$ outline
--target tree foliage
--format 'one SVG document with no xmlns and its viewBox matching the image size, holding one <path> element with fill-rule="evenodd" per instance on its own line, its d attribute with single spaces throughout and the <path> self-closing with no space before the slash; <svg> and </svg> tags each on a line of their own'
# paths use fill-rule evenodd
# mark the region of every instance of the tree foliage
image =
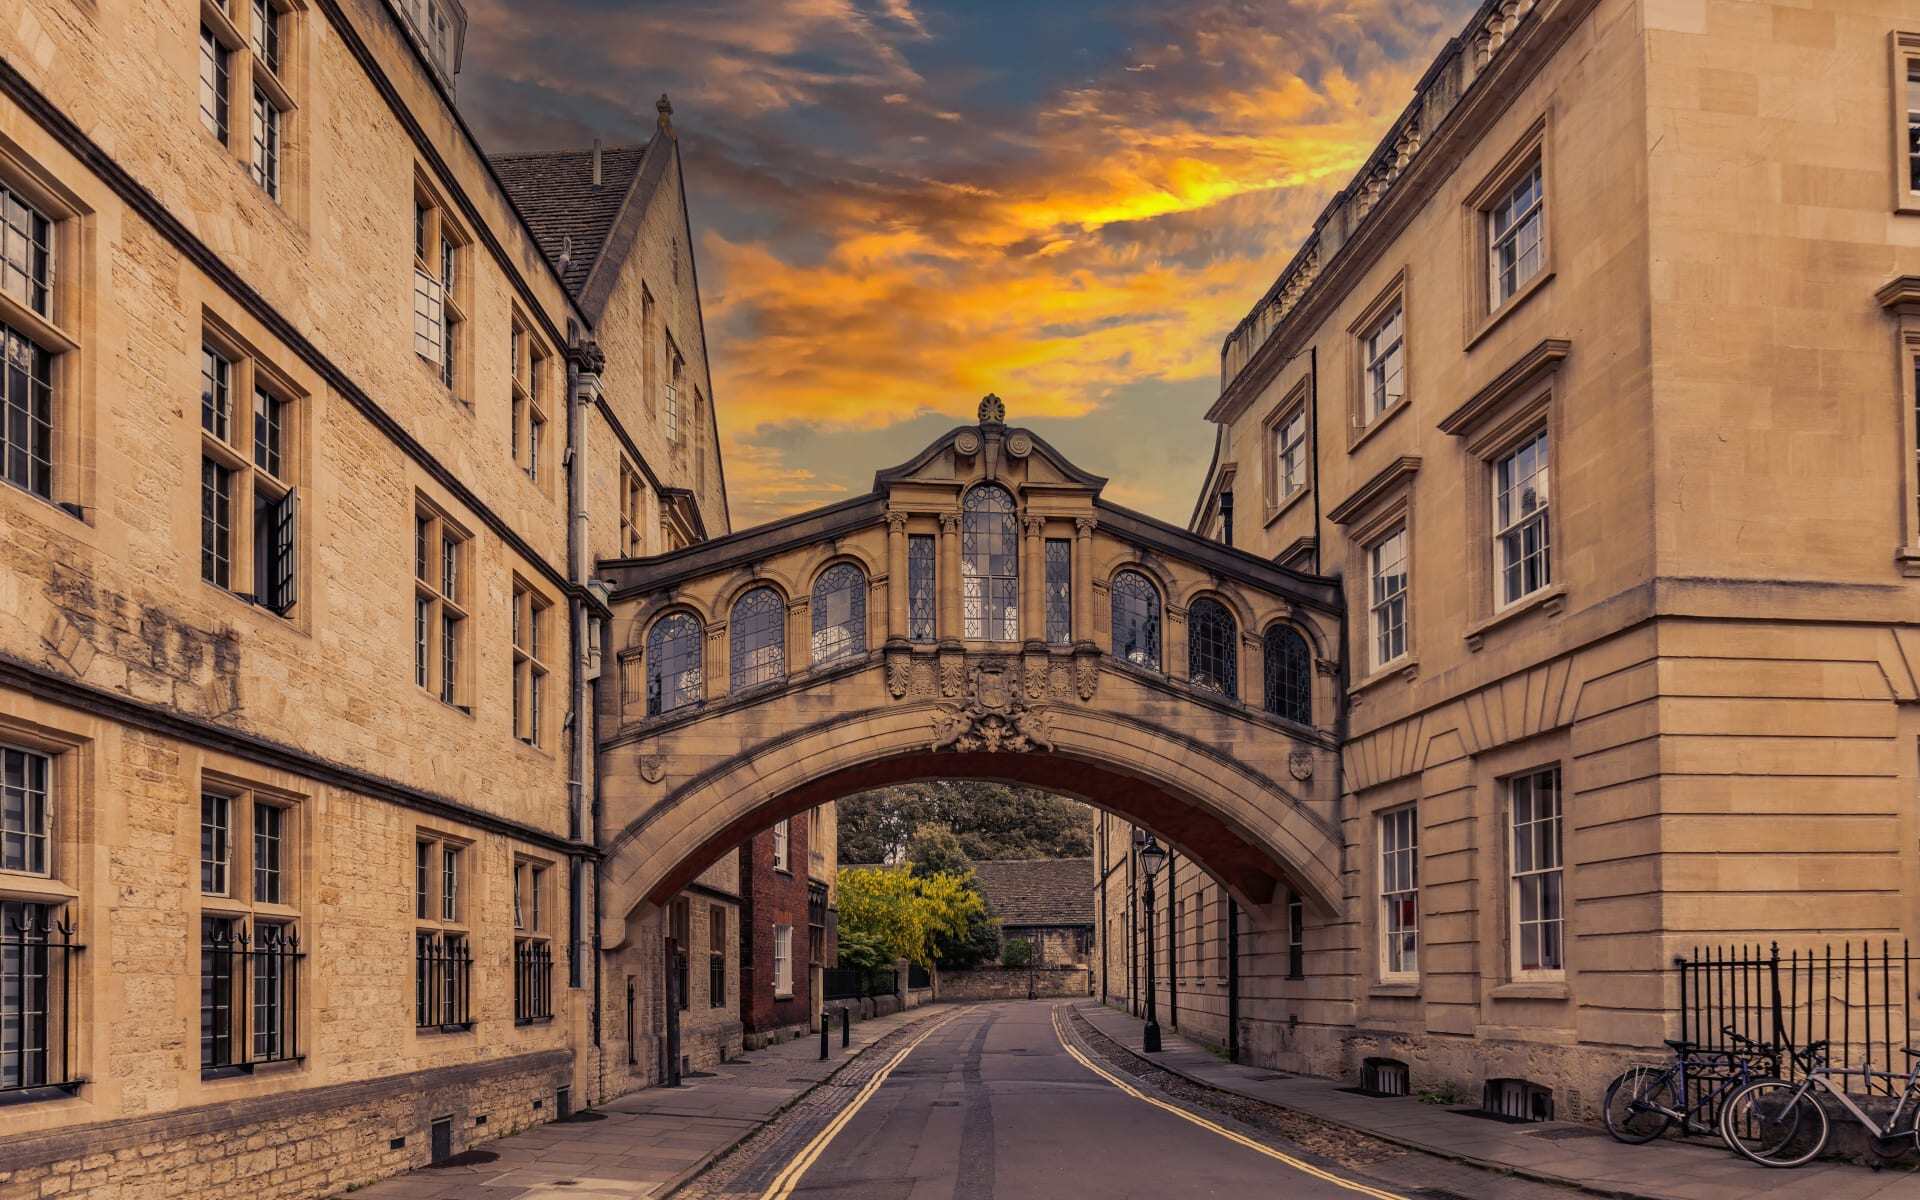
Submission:
<svg viewBox="0 0 1920 1200">
<path fill-rule="evenodd" d="M 1008 968 L 1025 968 L 1034 962 L 1034 948 L 1031 942 L 1025 939 L 1015 938 L 1007 941 L 1001 955 L 1001 965 Z"/>
<path fill-rule="evenodd" d="M 921 826 L 945 826 L 957 838 L 962 853 L 972 861 L 1084 857 L 1092 853 L 1092 828 L 1089 808 L 1077 801 L 1037 790 L 969 780 L 947 780 L 882 788 L 843 799 L 838 804 L 839 858 L 842 863 L 896 863 L 910 858 L 909 846 Z"/>
<path fill-rule="evenodd" d="M 937 873 L 921 876 L 901 867 L 868 867 L 843 870 L 839 876 L 839 927 L 843 955 L 849 937 L 891 959 L 902 958 L 926 967 L 936 962 L 936 942 L 940 937 L 959 939 L 967 936 L 970 917 L 986 910 L 983 900 L 963 876 Z"/>
</svg>

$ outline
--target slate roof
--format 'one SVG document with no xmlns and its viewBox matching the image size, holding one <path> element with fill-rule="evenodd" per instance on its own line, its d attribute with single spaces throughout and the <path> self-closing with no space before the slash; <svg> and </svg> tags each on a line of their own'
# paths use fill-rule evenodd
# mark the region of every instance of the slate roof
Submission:
<svg viewBox="0 0 1920 1200">
<path fill-rule="evenodd" d="M 499 156 L 490 161 L 570 293 L 578 299 L 596 261 L 606 247 L 623 204 L 642 167 L 648 146 L 642 145 L 602 148 L 602 183 L 596 187 L 592 181 L 593 149 L 549 151 Z M 560 268 L 560 258 L 570 236 L 572 252 L 565 270 Z"/>
<path fill-rule="evenodd" d="M 993 914 L 1005 926 L 1090 926 L 1094 924 L 1093 890 L 1095 882 L 1094 859 L 1090 858 L 984 861 L 973 863 L 976 878 Z"/>
</svg>

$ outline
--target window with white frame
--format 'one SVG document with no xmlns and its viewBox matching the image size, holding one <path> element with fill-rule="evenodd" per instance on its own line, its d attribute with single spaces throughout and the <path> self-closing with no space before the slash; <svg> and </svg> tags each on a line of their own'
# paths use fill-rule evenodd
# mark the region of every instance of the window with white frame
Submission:
<svg viewBox="0 0 1920 1200">
<path fill-rule="evenodd" d="M 514 866 L 514 1004 L 516 1024 L 528 1024 L 552 1018 L 552 963 L 551 936 L 547 927 L 550 906 L 546 900 L 550 864 L 527 859 L 516 859 Z"/>
<path fill-rule="evenodd" d="M 1404 523 L 1368 547 L 1369 593 L 1369 623 L 1373 668 L 1379 669 L 1405 655 L 1407 651 L 1409 581 L 1406 527 Z"/>
<path fill-rule="evenodd" d="M 1544 182 L 1542 162 L 1537 156 L 1512 184 L 1505 188 L 1485 213 L 1489 280 L 1489 312 L 1498 310 L 1541 270 L 1545 262 L 1544 229 Z"/>
<path fill-rule="evenodd" d="M 544 485 L 546 472 L 545 457 L 547 452 L 548 402 L 547 394 L 552 356 L 540 339 L 526 328 L 516 317 L 511 336 L 513 360 L 512 405 L 513 432 L 511 440 L 516 462 L 533 482 Z"/>
<path fill-rule="evenodd" d="M 201 356 L 201 566 L 203 579 L 282 616 L 290 616 L 298 599 L 300 496 L 296 481 L 298 471 L 296 402 L 292 388 L 234 340 L 209 330 L 203 340 Z"/>
<path fill-rule="evenodd" d="M 514 583 L 512 629 L 513 706 L 515 737 L 529 745 L 539 747 L 545 744 L 545 711 L 548 699 L 546 652 L 552 639 L 549 630 L 551 604 L 530 586 L 516 579 Z"/>
<path fill-rule="evenodd" d="M 44 499 L 55 499 L 56 385 L 60 359 L 76 346 L 57 321 L 55 263 L 58 232 L 66 213 L 0 177 L 0 368 L 0 464 L 0 479 Z"/>
<path fill-rule="evenodd" d="M 1495 461 L 1493 468 L 1493 529 L 1498 596 L 1501 606 L 1509 605 L 1552 584 L 1549 520 L 1549 440 L 1544 427 Z"/>
<path fill-rule="evenodd" d="M 0 869 L 10 873 L 5 896 L 0 898 L 0 1103 L 71 1094 L 81 1073 L 76 1059 L 84 1043 L 76 1028 L 74 956 L 84 950 L 70 906 L 70 880 L 60 880 L 71 861 L 58 850 L 56 820 L 61 753 L 40 746 L 0 743 Z"/>
<path fill-rule="evenodd" d="M 302 1051 L 297 1042 L 300 970 L 304 956 L 300 949 L 296 839 L 298 809 L 292 800 L 231 781 L 210 778 L 202 785 L 200 805 L 201 947 L 200 1030 L 201 1070 L 208 1075 L 250 1071 L 255 1065 L 296 1059 Z"/>
<path fill-rule="evenodd" d="M 1306 407 L 1301 404 L 1273 425 L 1270 433 L 1272 457 L 1272 502 L 1277 505 L 1300 493 L 1308 485 L 1308 416 Z"/>
<path fill-rule="evenodd" d="M 665 358 L 667 365 L 667 380 L 663 393 L 662 427 L 667 443 L 671 446 L 679 446 L 683 435 L 681 414 L 682 390 L 684 378 L 684 361 L 669 335 L 666 342 Z"/>
<path fill-rule="evenodd" d="M 1894 72 L 1896 139 L 1902 151 L 1896 168 L 1897 190 L 1897 208 L 1904 212 L 1920 212 L 1920 32 L 1895 32 L 1894 37 Z"/>
<path fill-rule="evenodd" d="M 468 240 L 444 207 L 423 185 L 417 185 L 414 198 L 414 344 L 417 355 L 434 366 L 441 383 L 457 395 L 466 386 L 461 367 L 467 313 L 464 297 Z"/>
<path fill-rule="evenodd" d="M 466 893 L 466 842 L 422 830 L 416 837 L 414 869 L 416 974 L 416 1026 L 423 1029 L 463 1030 L 471 1027 L 471 977 L 472 957 L 469 936 L 470 905 Z"/>
<path fill-rule="evenodd" d="M 773 990 L 776 998 L 787 998 L 793 994 L 793 968 L 792 955 L 793 927 L 789 924 L 776 924 L 773 929 L 773 951 L 774 955 Z"/>
<path fill-rule="evenodd" d="M 467 696 L 465 663 L 470 536 L 438 510 L 417 499 L 414 518 L 415 597 L 414 626 L 416 684 L 450 705 L 466 708 Z"/>
<path fill-rule="evenodd" d="M 1512 928 L 1513 966 L 1516 977 L 1558 973 L 1564 969 L 1564 919 L 1562 793 L 1560 768 L 1553 767 L 1514 777 L 1507 781 L 1512 836 L 1511 851 L 1512 896 L 1510 904 Z"/>
<path fill-rule="evenodd" d="M 789 854 L 790 828 L 788 819 L 782 819 L 772 827 L 772 865 L 776 870 L 790 870 Z"/>
<path fill-rule="evenodd" d="M 276 202 L 282 200 L 282 169 L 286 127 L 295 107 L 288 76 L 287 50 L 292 43 L 293 8 L 283 0 L 247 0 L 243 4 L 203 3 L 199 31 L 199 112 L 202 124 L 220 143 L 243 154 L 251 180 Z M 235 93 L 248 101 L 243 111 L 248 128 L 236 137 L 234 127 Z"/>
<path fill-rule="evenodd" d="M 1417 807 L 1409 806 L 1381 814 L 1378 819 L 1379 841 L 1379 890 L 1381 909 L 1381 974 L 1384 979 L 1408 980 L 1418 975 L 1419 881 Z"/>
<path fill-rule="evenodd" d="M 1364 424 L 1370 424 L 1398 404 L 1405 396 L 1404 329 L 1404 306 L 1399 300 L 1394 300 L 1384 315 L 1365 331 L 1361 336 L 1363 403 L 1362 419 Z"/>
</svg>

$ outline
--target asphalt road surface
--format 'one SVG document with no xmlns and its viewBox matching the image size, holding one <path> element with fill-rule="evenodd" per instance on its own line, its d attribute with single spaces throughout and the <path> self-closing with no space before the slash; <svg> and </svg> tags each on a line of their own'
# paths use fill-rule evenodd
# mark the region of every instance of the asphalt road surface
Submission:
<svg viewBox="0 0 1920 1200">
<path fill-rule="evenodd" d="M 967 1007 L 888 1056 L 893 1065 L 853 1094 L 831 1123 L 768 1150 L 718 1194 L 749 1195 L 768 1200 L 1023 1200 L 1232 1197 L 1318 1200 L 1410 1197 L 1405 1187 L 1364 1181 L 1360 1175 L 1211 1115 L 1170 1105 L 1097 1057 L 1066 1048 L 1067 1014 L 1043 1002 Z"/>
</svg>

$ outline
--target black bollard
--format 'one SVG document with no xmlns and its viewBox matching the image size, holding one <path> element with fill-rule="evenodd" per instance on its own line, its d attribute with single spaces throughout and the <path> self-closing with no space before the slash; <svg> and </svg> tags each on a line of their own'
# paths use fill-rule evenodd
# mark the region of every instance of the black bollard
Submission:
<svg viewBox="0 0 1920 1200">
<path fill-rule="evenodd" d="M 820 1060 L 824 1061 L 829 1058 L 829 1022 L 823 1018 L 820 1028 Z"/>
<path fill-rule="evenodd" d="M 844 1005 L 840 1010 L 841 1022 L 841 1046 L 846 1049 L 850 1044 L 850 1010 Z"/>
</svg>

